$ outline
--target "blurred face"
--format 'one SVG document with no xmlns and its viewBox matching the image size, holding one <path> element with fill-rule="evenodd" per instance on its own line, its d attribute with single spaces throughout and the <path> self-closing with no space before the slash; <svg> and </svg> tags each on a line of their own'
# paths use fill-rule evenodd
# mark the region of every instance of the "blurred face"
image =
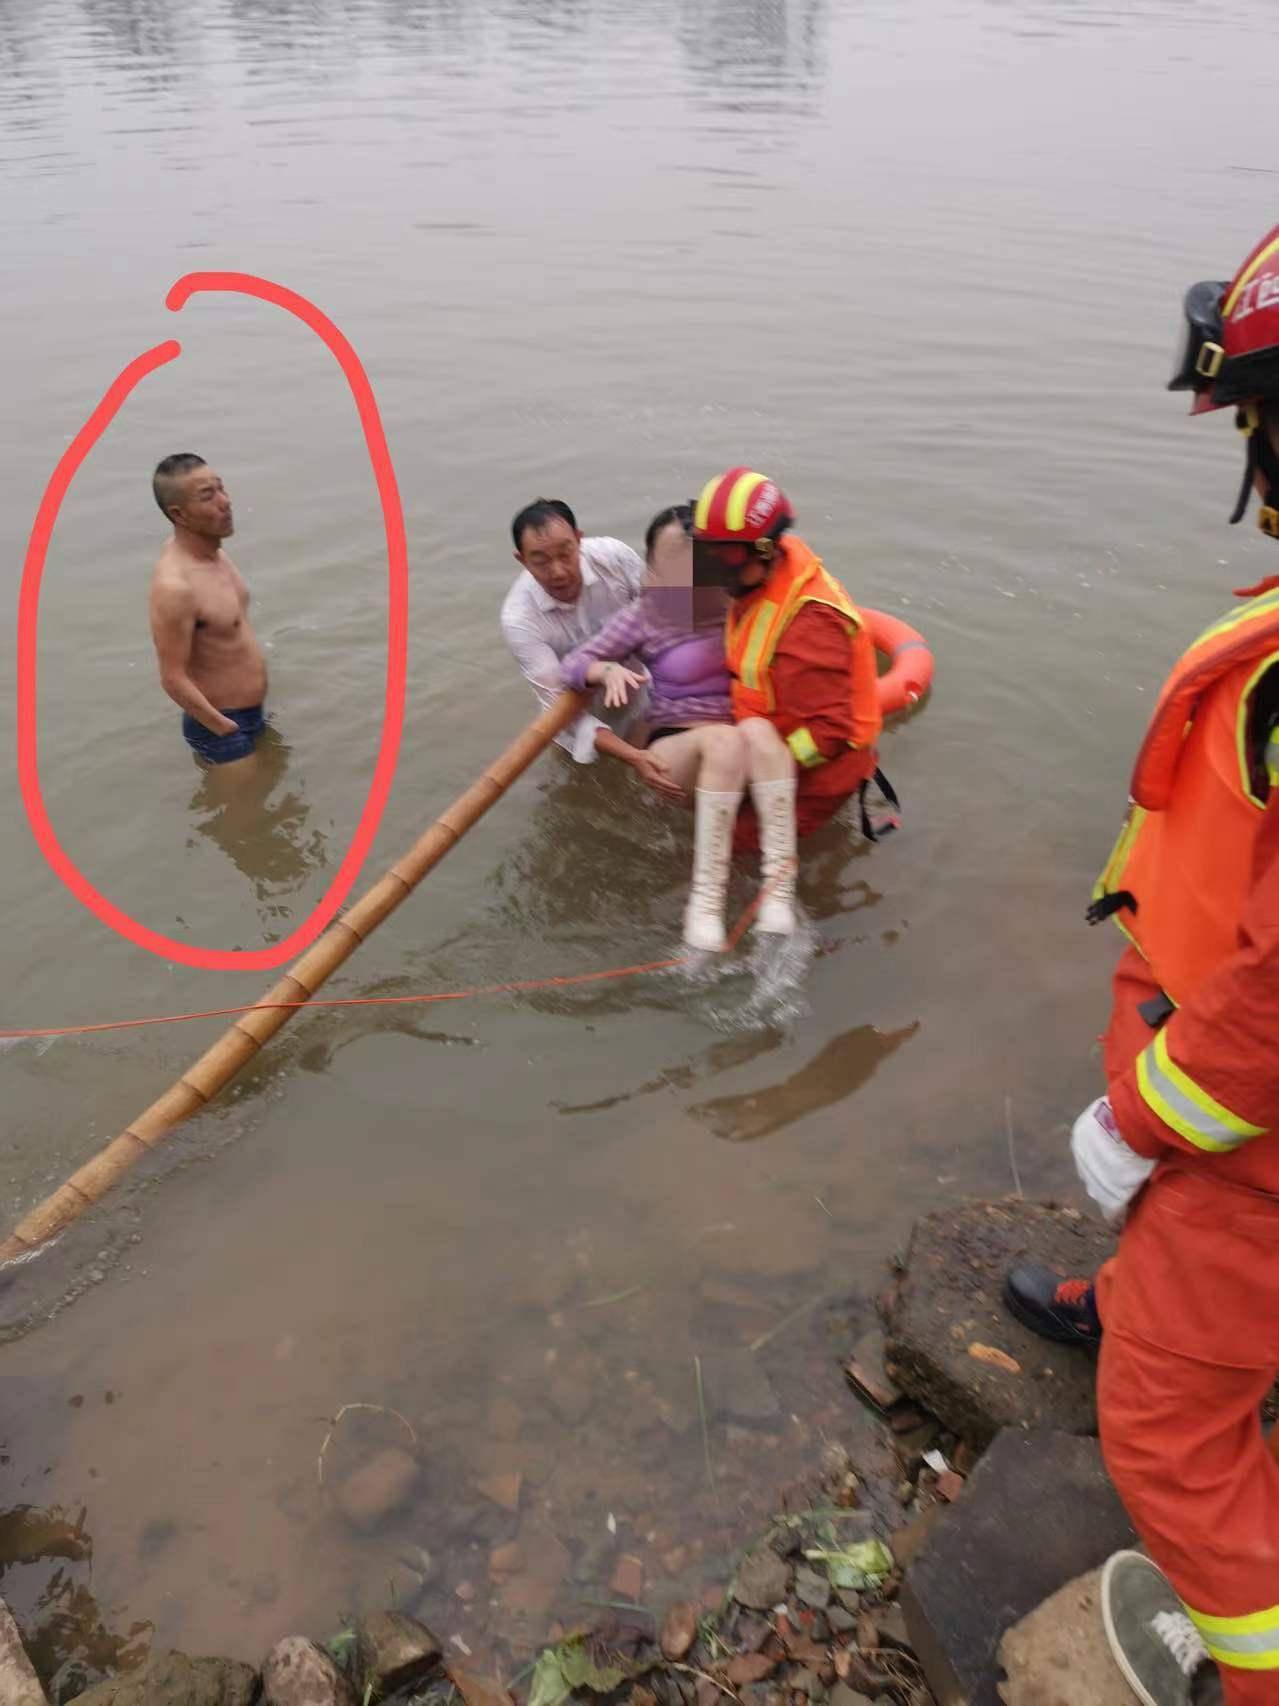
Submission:
<svg viewBox="0 0 1279 1706">
<path fill-rule="evenodd" d="M 515 553 L 516 558 L 546 592 L 557 601 L 568 603 L 576 602 L 581 590 L 580 533 L 572 528 L 560 517 L 556 516 L 540 529 L 526 528 L 521 538 L 521 549 Z"/>
<path fill-rule="evenodd" d="M 220 476 L 212 469 L 206 466 L 192 470 L 180 478 L 180 499 L 169 508 L 173 519 L 200 537 L 219 540 L 231 536 L 234 530 L 231 501 Z"/>
<path fill-rule="evenodd" d="M 656 610 L 672 623 L 684 623 L 694 627 L 723 619 L 728 594 L 718 585 L 694 585 L 694 548 L 691 536 L 677 520 L 663 528 L 655 538 L 647 560 L 646 595 Z"/>
<path fill-rule="evenodd" d="M 694 583 L 699 586 L 722 586 L 737 594 L 754 589 L 764 581 L 771 566 L 770 560 L 760 555 L 753 544 L 731 541 L 698 539 L 695 546 Z"/>
<path fill-rule="evenodd" d="M 647 562 L 647 584 L 651 587 L 691 587 L 693 579 L 693 540 L 678 520 L 662 528 L 655 537 Z"/>
</svg>

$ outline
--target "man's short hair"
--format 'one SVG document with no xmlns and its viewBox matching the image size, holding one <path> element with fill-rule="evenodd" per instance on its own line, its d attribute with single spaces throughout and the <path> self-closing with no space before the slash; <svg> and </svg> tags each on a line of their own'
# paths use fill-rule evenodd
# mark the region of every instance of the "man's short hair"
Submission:
<svg viewBox="0 0 1279 1706">
<path fill-rule="evenodd" d="M 570 507 L 562 500 L 539 498 L 516 513 L 510 527 L 516 552 L 522 551 L 522 537 L 527 530 L 540 531 L 553 519 L 557 518 L 565 521 L 574 532 L 578 530 L 575 516 Z"/>
<path fill-rule="evenodd" d="M 162 512 L 168 520 L 170 508 L 179 499 L 178 484 L 180 478 L 197 468 L 207 466 L 205 459 L 195 453 L 184 452 L 168 455 L 158 463 L 153 475 L 153 495 Z"/>
</svg>

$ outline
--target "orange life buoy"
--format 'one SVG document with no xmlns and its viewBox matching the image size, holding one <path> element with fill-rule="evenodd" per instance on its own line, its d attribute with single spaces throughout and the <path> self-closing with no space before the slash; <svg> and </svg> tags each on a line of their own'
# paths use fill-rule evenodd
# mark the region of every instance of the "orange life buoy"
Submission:
<svg viewBox="0 0 1279 1706">
<path fill-rule="evenodd" d="M 877 679 L 881 710 L 886 716 L 898 712 L 919 701 L 931 686 L 934 672 L 934 659 L 928 644 L 914 628 L 896 616 L 863 606 L 858 606 L 876 650 L 888 655 L 890 668 Z"/>
</svg>

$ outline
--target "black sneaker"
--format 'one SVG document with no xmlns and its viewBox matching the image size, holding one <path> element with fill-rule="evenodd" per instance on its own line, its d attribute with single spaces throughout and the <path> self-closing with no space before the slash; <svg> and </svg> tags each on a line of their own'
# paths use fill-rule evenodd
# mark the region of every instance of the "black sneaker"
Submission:
<svg viewBox="0 0 1279 1706">
<path fill-rule="evenodd" d="M 1043 1264 L 1027 1262 L 1019 1264 L 1005 1276 L 1004 1302 L 1012 1314 L 1024 1325 L 1037 1334 L 1058 1343 L 1076 1345 L 1095 1350 L 1099 1347 L 1102 1329 L 1095 1301 L 1095 1290 L 1091 1281 L 1075 1278 L 1064 1278 Z"/>
</svg>

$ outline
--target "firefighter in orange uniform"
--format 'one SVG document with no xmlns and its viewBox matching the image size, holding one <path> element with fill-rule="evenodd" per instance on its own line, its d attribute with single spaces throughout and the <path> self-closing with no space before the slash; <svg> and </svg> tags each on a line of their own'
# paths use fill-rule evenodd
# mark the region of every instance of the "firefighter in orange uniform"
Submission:
<svg viewBox="0 0 1279 1706">
<path fill-rule="evenodd" d="M 1009 1275 L 1008 1303 L 1025 1322 L 1053 1338 L 1100 1339 L 1099 1412 L 1104 1460 L 1150 1556 L 1120 1552 L 1103 1572 L 1103 1615 L 1115 1658 L 1140 1699 L 1154 1706 L 1279 1703 L 1279 1465 L 1261 1434 L 1259 1407 L 1279 1371 L 1279 576 L 1248 590 L 1191 644 L 1165 684 L 1135 765 L 1128 820 L 1095 892 L 1090 920 L 1112 917 L 1129 940 L 1117 969 L 1104 1057 L 1108 1093 L 1077 1120 L 1071 1143 L 1083 1183 L 1112 1222 L 1124 1223 L 1117 1255 L 1088 1287 L 1030 1265 Z M 1248 456 L 1234 522 L 1258 491 L 1262 532 L 1279 539 L 1279 226 L 1249 256 L 1231 284 L 1198 284 L 1186 295 L 1187 345 L 1171 388 L 1193 390 L 1193 414 L 1233 406 Z"/>
<path fill-rule="evenodd" d="M 793 928 L 796 838 L 818 829 L 855 793 L 863 800 L 862 826 L 873 835 L 864 807 L 865 784 L 878 776 L 875 744 L 882 726 L 874 648 L 857 607 L 811 549 L 791 531 L 794 515 L 786 495 L 764 474 L 739 466 L 708 482 L 693 507 L 694 582 L 725 587 L 732 597 L 724 634 L 734 717 L 748 744 L 751 804 L 738 819 L 734 844 L 742 851 L 759 844 L 765 889 L 758 926 L 782 932 Z M 897 801 L 882 777 L 877 777 L 892 805 Z"/>
</svg>

